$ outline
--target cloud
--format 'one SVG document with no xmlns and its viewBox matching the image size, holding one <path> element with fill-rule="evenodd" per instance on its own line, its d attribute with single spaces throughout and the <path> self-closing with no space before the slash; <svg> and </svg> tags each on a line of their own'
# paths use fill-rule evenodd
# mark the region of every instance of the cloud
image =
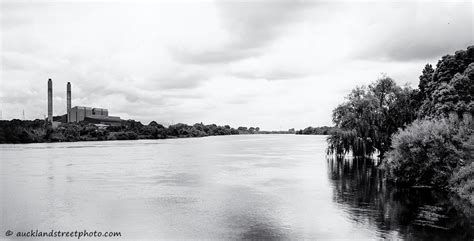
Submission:
<svg viewBox="0 0 474 241">
<path fill-rule="evenodd" d="M 189 64 L 224 64 L 229 63 L 233 61 L 245 58 L 259 54 L 259 51 L 254 50 L 250 50 L 232 49 L 228 46 L 221 46 L 214 49 L 206 50 L 187 50 L 174 47 L 171 47 L 170 52 L 174 57 L 178 61 L 182 63 Z"/>
<path fill-rule="evenodd" d="M 273 41 L 280 35 L 284 35 L 287 26 L 296 21 L 301 20 L 303 11 L 312 7 L 312 3 L 305 1 L 298 1 L 278 0 L 280 1 L 232 2 L 221 2 L 217 4 L 224 27 L 232 34 L 232 41 L 229 48 L 248 49 L 253 49 L 268 45 L 269 42 Z"/>
<path fill-rule="evenodd" d="M 354 86 L 370 83 L 384 72 L 401 84 L 408 83 L 415 87 L 424 64 L 435 63 L 443 55 L 473 44 L 472 2 L 406 1 L 338 1 L 334 2 L 274 0 L 242 1 L 147 1 L 109 0 L 99 3 L 92 1 L 8 1 L 1 2 L 0 105 L 4 119 L 21 118 L 21 110 L 25 108 L 26 118 L 42 118 L 46 111 L 46 80 L 52 77 L 54 84 L 54 114 L 65 114 L 65 90 L 67 82 L 71 82 L 73 89 L 73 104 L 109 108 L 110 114 L 140 120 L 144 123 L 154 120 L 167 124 L 175 122 L 192 123 L 198 122 L 224 124 L 235 126 L 259 126 L 263 129 L 303 128 L 309 125 L 330 125 L 332 110 Z"/>
<path fill-rule="evenodd" d="M 373 36 L 366 36 L 367 44 L 361 47 L 355 57 L 366 59 L 389 61 L 410 61 L 437 58 L 468 46 L 474 44 L 474 34 L 473 1 L 467 2 L 438 2 L 434 3 L 424 2 L 405 2 L 385 4 L 370 4 L 373 11 L 369 12 L 365 18 L 359 18 L 359 20 L 364 19 L 364 23 L 363 28 L 369 28 L 367 32 Z M 361 3 L 357 8 L 362 10 L 370 6 Z"/>
<path fill-rule="evenodd" d="M 292 80 L 305 77 L 309 75 L 299 72 L 287 70 L 279 69 L 271 67 L 271 68 L 267 69 L 263 67 L 261 71 L 254 71 L 256 72 L 248 71 L 242 71 L 230 72 L 233 76 L 241 78 L 254 79 L 264 79 L 270 81 L 288 80 Z"/>
<path fill-rule="evenodd" d="M 203 84 L 211 75 L 209 72 L 199 67 L 194 67 L 190 66 L 182 65 L 162 71 L 151 76 L 147 77 L 147 80 L 144 85 L 142 85 L 143 88 L 159 90 L 165 91 L 177 89 L 193 89 Z"/>
<path fill-rule="evenodd" d="M 266 47 L 280 36 L 284 35 L 290 25 L 302 19 L 303 12 L 309 10 L 314 4 L 307 1 L 291 1 L 287 0 L 271 1 L 265 1 L 261 0 L 256 2 L 238 1 L 223 1 L 217 2 L 216 6 L 218 15 L 221 20 L 221 26 L 225 31 L 227 35 L 221 42 L 207 48 L 188 49 L 184 48 L 174 47 L 171 51 L 177 60 L 184 63 L 207 64 L 226 64 L 238 60 L 261 55 Z"/>
<path fill-rule="evenodd" d="M 32 68 L 38 64 L 42 63 L 41 62 L 32 58 L 30 58 L 27 56 L 23 54 L 13 52 L 7 52 L 2 55 L 1 58 L 2 67 L 6 69 L 13 70 L 24 70 Z"/>
</svg>

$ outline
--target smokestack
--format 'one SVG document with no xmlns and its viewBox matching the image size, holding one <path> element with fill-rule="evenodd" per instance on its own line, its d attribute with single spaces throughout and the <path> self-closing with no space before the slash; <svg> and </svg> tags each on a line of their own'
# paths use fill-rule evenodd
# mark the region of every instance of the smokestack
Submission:
<svg viewBox="0 0 474 241">
<path fill-rule="evenodd" d="M 53 92 L 52 87 L 52 81 L 50 78 L 48 81 L 48 122 L 52 123 L 53 119 L 53 103 L 52 96 Z"/>
<path fill-rule="evenodd" d="M 71 122 L 71 115 L 70 117 L 71 113 L 71 85 L 69 81 L 67 84 L 67 121 L 68 123 Z"/>
</svg>

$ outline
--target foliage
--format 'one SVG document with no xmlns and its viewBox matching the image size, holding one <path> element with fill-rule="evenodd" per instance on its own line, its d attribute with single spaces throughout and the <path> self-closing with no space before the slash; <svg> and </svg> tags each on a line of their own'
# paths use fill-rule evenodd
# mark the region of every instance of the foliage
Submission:
<svg viewBox="0 0 474 241">
<path fill-rule="evenodd" d="M 309 135 L 330 135 L 334 133 L 335 129 L 334 127 L 323 126 L 321 127 L 311 127 L 311 126 L 304 129 L 297 131 L 296 130 L 296 134 Z M 289 131 L 291 131 L 290 129 Z"/>
<path fill-rule="evenodd" d="M 364 156 L 373 153 L 375 149 L 372 144 L 373 144 L 370 138 L 366 137 L 362 137 L 358 136 L 357 130 L 351 130 L 335 129 L 332 135 L 328 137 L 328 154 L 335 154 L 338 156 L 349 154 L 351 151 L 354 156 Z"/>
<path fill-rule="evenodd" d="M 450 189 L 461 197 L 467 200 L 474 205 L 474 161 L 469 164 L 461 167 L 453 173 L 449 181 Z"/>
<path fill-rule="evenodd" d="M 25 121 L 15 119 L 10 121 L 0 121 L 0 143 L 29 143 L 38 142 L 42 141 L 42 136 L 46 136 L 48 134 L 45 125 L 45 121 L 41 120 Z"/>
<path fill-rule="evenodd" d="M 27 121 L 15 120 L 11 121 L 0 121 L 0 143 L 21 143 L 44 142 L 59 142 L 82 141 L 117 140 L 152 139 L 160 139 L 177 137 L 181 138 L 190 137 L 200 137 L 220 135 L 253 134 L 284 134 L 279 132 L 260 131 L 260 127 L 240 127 L 240 130 L 234 129 L 228 125 L 220 126 L 214 124 L 206 125 L 202 123 L 197 123 L 192 126 L 180 123 L 166 127 L 154 121 L 145 126 L 141 122 L 132 120 L 123 121 L 120 126 L 109 126 L 105 128 L 100 128 L 96 125 L 84 122 L 74 123 L 65 123 L 54 129 L 47 125 L 44 120 Z"/>
<path fill-rule="evenodd" d="M 418 93 L 407 86 L 401 88 L 391 78 L 384 76 L 367 87 L 364 86 L 355 88 L 346 98 L 348 100 L 333 110 L 333 120 L 336 128 L 328 139 L 329 144 L 328 153 L 340 155 L 351 152 L 356 156 L 361 156 L 370 155 L 378 151 L 381 157 L 390 148 L 391 136 L 399 128 L 409 123 L 415 119 L 415 102 L 413 97 Z"/>
<path fill-rule="evenodd" d="M 117 132 L 111 133 L 110 137 L 107 139 L 112 140 L 134 140 L 138 139 L 138 135 L 134 132 L 130 131 L 120 131 L 122 132 Z"/>
<path fill-rule="evenodd" d="M 259 132 L 260 132 L 260 128 L 258 127 L 248 127 L 250 128 L 240 126 L 240 127 L 237 128 L 238 133 L 241 134 L 255 134 Z"/>
<path fill-rule="evenodd" d="M 368 87 L 358 87 L 349 94 L 346 102 L 338 106 L 333 112 L 333 118 L 336 128 L 328 139 L 329 147 L 327 153 L 341 155 L 351 153 L 356 156 L 370 155 L 378 150 L 383 158 L 384 152 L 389 151 L 386 159 L 381 162 L 387 174 L 387 179 L 400 184 L 413 185 L 427 185 L 439 188 L 448 188 L 473 202 L 474 177 L 473 179 L 474 168 L 472 163 L 474 151 L 472 117 L 474 113 L 474 46 L 470 46 L 465 50 L 458 51 L 453 55 L 446 55 L 439 60 L 434 69 L 432 65 L 427 64 L 422 71 L 418 91 L 399 87 L 387 77 L 378 80 Z M 416 119 L 413 123 L 407 127 L 406 126 Z"/>
<path fill-rule="evenodd" d="M 471 118 L 466 117 L 460 122 L 457 117 L 453 116 L 451 118 L 415 120 L 410 126 L 394 135 L 392 145 L 393 149 L 387 155 L 387 159 L 383 166 L 387 174 L 388 180 L 401 184 L 420 185 L 426 185 L 438 187 L 446 187 L 448 180 L 456 169 L 471 161 L 469 157 L 469 153 L 467 146 L 472 138 L 473 131 Z"/>
<path fill-rule="evenodd" d="M 420 91 L 419 95 L 420 107 L 419 117 L 434 116 L 442 116 L 446 117 L 451 113 L 456 113 L 460 116 L 467 111 L 474 115 L 474 46 L 470 46 L 465 50 L 458 51 L 453 55 L 446 55 L 439 60 L 435 69 L 430 65 L 426 65 L 420 77 L 419 87 Z"/>
</svg>

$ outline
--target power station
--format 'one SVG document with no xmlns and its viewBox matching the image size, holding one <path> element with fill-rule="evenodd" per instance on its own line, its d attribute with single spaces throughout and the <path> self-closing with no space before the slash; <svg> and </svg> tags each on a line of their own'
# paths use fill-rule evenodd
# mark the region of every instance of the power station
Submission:
<svg viewBox="0 0 474 241">
<path fill-rule="evenodd" d="M 70 82 L 67 83 L 67 90 L 66 92 L 67 98 L 66 114 L 58 116 L 53 116 L 53 87 L 52 80 L 48 78 L 48 114 L 47 121 L 52 124 L 53 127 L 57 127 L 60 123 L 82 122 L 115 126 L 120 126 L 122 122 L 121 118 L 117 116 L 108 116 L 108 109 L 101 108 L 78 106 L 71 108 L 72 104 L 72 99 L 71 95 L 72 91 Z"/>
</svg>

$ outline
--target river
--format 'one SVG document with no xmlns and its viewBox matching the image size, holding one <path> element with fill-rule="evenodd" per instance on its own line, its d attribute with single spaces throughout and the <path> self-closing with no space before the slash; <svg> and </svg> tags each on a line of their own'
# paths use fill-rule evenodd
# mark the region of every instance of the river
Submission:
<svg viewBox="0 0 474 241">
<path fill-rule="evenodd" d="M 384 184 L 380 174 L 370 160 L 335 160 L 326 156 L 325 136 L 267 135 L 240 135 L 198 138 L 153 140 L 0 145 L 1 191 L 1 238 L 5 238 L 5 231 L 22 232 L 33 230 L 47 231 L 56 230 L 118 231 L 125 239 L 294 239 L 382 239 L 472 240 L 474 236 L 473 207 L 453 196 L 424 189 L 400 189 Z"/>
</svg>

